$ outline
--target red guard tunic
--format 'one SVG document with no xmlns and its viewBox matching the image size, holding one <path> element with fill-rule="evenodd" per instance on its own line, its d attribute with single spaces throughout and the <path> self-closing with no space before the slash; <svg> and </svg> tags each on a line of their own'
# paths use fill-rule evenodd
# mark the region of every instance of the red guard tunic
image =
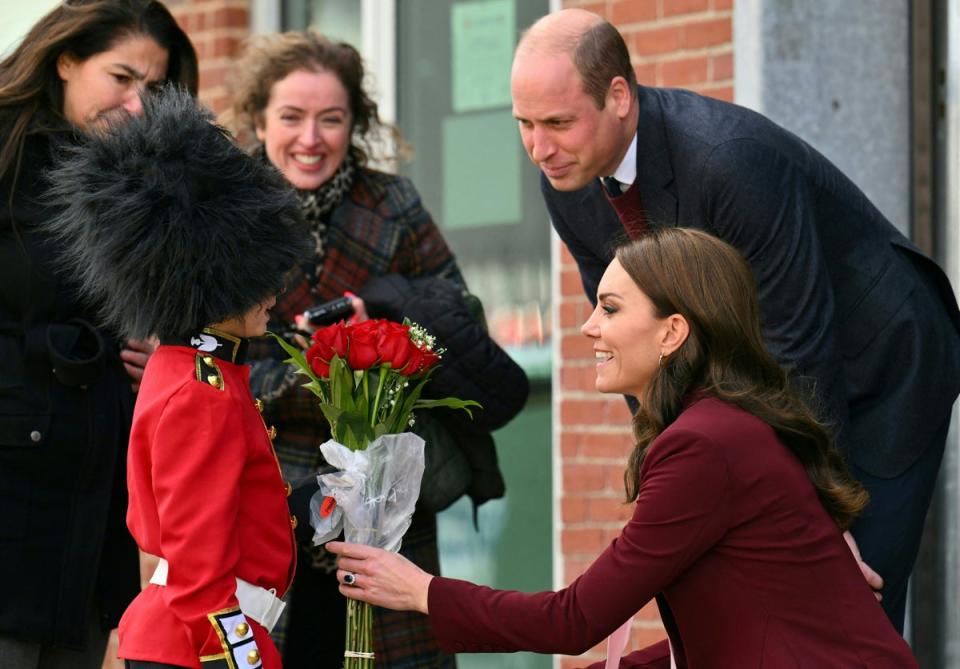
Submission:
<svg viewBox="0 0 960 669">
<path fill-rule="evenodd" d="M 196 668 L 279 669 L 282 663 L 266 629 L 241 611 L 236 594 L 237 578 L 283 596 L 294 574 L 294 541 L 287 501 L 288 488 L 282 477 L 268 433 L 248 386 L 249 367 L 238 363 L 246 342 L 208 329 L 190 341 L 197 347 L 160 345 L 147 364 L 135 410 L 129 448 L 128 483 L 130 494 L 127 524 L 140 549 L 168 561 L 166 585 L 149 585 L 130 605 L 119 624 L 119 656 L 126 659 L 158 662 Z"/>
</svg>

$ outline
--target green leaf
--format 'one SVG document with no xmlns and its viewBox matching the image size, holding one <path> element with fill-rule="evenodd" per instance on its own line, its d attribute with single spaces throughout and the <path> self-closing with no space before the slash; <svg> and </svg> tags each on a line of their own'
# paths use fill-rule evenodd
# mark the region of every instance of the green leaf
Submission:
<svg viewBox="0 0 960 669">
<path fill-rule="evenodd" d="M 267 334 L 274 338 L 281 347 L 290 357 L 285 362 L 293 363 L 297 369 L 296 371 L 306 375 L 316 382 L 320 380 L 315 374 L 306 359 L 303 351 L 286 341 L 280 336 L 275 333 L 267 331 Z"/>
<path fill-rule="evenodd" d="M 478 402 L 471 400 L 463 400 L 451 397 L 433 400 L 417 400 L 414 404 L 413 409 L 430 409 L 439 407 L 443 407 L 453 409 L 463 409 L 472 419 L 472 413 L 468 407 L 483 407 Z"/>
<path fill-rule="evenodd" d="M 357 413 L 367 418 L 368 423 L 370 401 L 369 394 L 369 383 L 367 373 L 362 371 L 353 372 L 356 385 L 354 392 L 354 403 Z"/>
<path fill-rule="evenodd" d="M 335 439 L 340 443 L 346 446 L 352 450 L 357 450 L 357 440 L 348 423 L 339 423 L 338 421 Z"/>
<path fill-rule="evenodd" d="M 406 430 L 408 426 L 407 424 L 410 416 L 426 382 L 426 378 L 419 381 L 416 385 L 403 396 L 402 402 L 397 402 L 401 407 L 399 412 L 395 419 L 397 421 L 393 424 L 397 432 L 402 432 Z"/>
<path fill-rule="evenodd" d="M 324 403 L 320 403 L 320 409 L 332 427 L 336 424 L 343 413 L 343 410 L 330 404 Z"/>
<path fill-rule="evenodd" d="M 353 411 L 356 407 L 353 396 L 353 375 L 346 363 L 343 359 L 338 356 L 334 356 L 330 362 L 331 402 L 336 406 L 348 411 Z"/>
<path fill-rule="evenodd" d="M 409 391 L 409 398 L 413 404 L 418 401 L 424 387 L 429 379 L 429 373 L 423 377 L 416 383 L 411 391 Z M 412 403 L 411 408 L 412 410 Z"/>
<path fill-rule="evenodd" d="M 388 413 L 384 421 L 387 433 L 397 433 L 405 431 L 406 427 L 406 423 L 409 413 L 401 417 L 405 405 L 404 398 L 402 391 L 398 391 L 396 398 L 397 400 Z"/>
<path fill-rule="evenodd" d="M 311 392 L 321 399 L 321 404 L 327 401 L 325 385 L 322 381 L 318 381 L 314 379 L 309 382 L 310 383 L 303 384 L 303 387 Z"/>
<path fill-rule="evenodd" d="M 376 390 L 374 399 L 369 412 L 369 416 L 371 424 L 376 424 L 379 419 L 382 412 L 381 405 L 381 401 L 386 380 L 390 374 L 390 365 L 388 363 L 380 367 L 369 370 L 370 382 L 376 385 Z"/>
<path fill-rule="evenodd" d="M 344 439 L 343 444 L 354 450 L 362 450 L 373 440 L 374 432 L 367 423 L 364 415 L 344 412 L 338 419 L 337 424 L 343 435 Z"/>
</svg>

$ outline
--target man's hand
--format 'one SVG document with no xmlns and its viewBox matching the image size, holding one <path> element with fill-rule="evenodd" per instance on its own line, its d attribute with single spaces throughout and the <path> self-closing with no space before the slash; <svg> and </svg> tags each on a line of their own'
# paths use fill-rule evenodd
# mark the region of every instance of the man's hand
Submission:
<svg viewBox="0 0 960 669">
<path fill-rule="evenodd" d="M 843 536 L 863 575 L 868 584 L 874 591 L 875 596 L 878 601 L 882 601 L 882 595 L 880 591 L 883 587 L 884 583 L 882 577 L 869 566 L 863 560 L 856 542 L 848 530 Z"/>
<path fill-rule="evenodd" d="M 129 339 L 120 353 L 120 357 L 123 362 L 126 371 L 132 380 L 131 385 L 133 392 L 137 392 L 139 388 L 145 366 L 149 357 L 156 348 L 157 342 L 153 339 L 143 340 Z"/>
</svg>

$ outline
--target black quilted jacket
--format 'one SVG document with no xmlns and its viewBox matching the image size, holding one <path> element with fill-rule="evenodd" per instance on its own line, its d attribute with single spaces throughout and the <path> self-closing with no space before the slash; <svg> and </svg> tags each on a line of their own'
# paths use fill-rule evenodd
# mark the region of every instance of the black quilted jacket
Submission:
<svg viewBox="0 0 960 669">
<path fill-rule="evenodd" d="M 427 420 L 437 418 L 466 459 L 472 474 L 466 493 L 478 504 L 504 495 L 504 484 L 497 465 L 496 453 L 490 432 L 504 426 L 522 410 L 529 394 L 529 383 L 523 370 L 488 335 L 479 301 L 453 282 L 437 277 L 408 278 L 394 274 L 372 279 L 360 293 L 370 317 L 402 321 L 404 317 L 426 328 L 446 351 L 440 365 L 425 388 L 425 397 L 438 398 L 451 396 L 478 401 L 484 409 L 474 410 L 472 420 L 460 412 L 435 410 Z M 432 490 L 438 496 L 449 481 L 441 480 L 444 475 L 434 473 L 430 485 L 424 485 L 421 502 L 427 501 Z M 430 438 L 428 442 L 426 484 L 430 473 L 442 468 L 431 462 Z"/>
</svg>

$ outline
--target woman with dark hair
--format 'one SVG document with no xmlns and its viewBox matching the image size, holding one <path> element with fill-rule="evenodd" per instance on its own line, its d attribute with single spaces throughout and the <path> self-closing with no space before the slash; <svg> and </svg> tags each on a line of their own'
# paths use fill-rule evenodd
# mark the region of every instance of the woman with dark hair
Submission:
<svg viewBox="0 0 960 669">
<path fill-rule="evenodd" d="M 122 523 L 127 502 L 124 481 L 126 442 L 135 389 L 151 347 L 143 341 L 121 341 L 113 332 L 97 326 L 90 306 L 80 300 L 72 283 L 54 272 L 56 246 L 38 230 L 57 210 L 43 199 L 49 185 L 44 176 L 58 148 L 82 145 L 87 134 L 113 119 L 141 112 L 141 95 L 166 80 L 196 91 L 197 59 L 189 41 L 163 4 L 148 0 L 66 0 L 34 25 L 20 45 L 0 62 L 0 567 L 5 595 L 0 600 L 0 666 L 16 669 L 101 667 L 108 632 L 138 589 L 137 551 Z"/>
<path fill-rule="evenodd" d="M 375 605 L 426 612 L 444 649 L 460 652 L 518 651 L 573 654 L 584 653 L 656 597 L 678 668 L 713 667 L 917 667 L 909 649 L 886 618 L 841 534 L 867 503 L 867 495 L 847 471 L 827 431 L 791 389 L 788 376 L 763 345 L 755 284 L 749 267 L 735 249 L 710 235 L 690 229 L 662 228 L 619 249 L 599 284 L 596 309 L 582 328 L 597 354 L 597 390 L 636 396 L 640 404 L 632 425 L 636 442 L 625 472 L 627 500 L 636 502 L 633 516 L 618 539 L 575 581 L 562 591 L 531 594 L 493 590 L 428 574 L 395 555 L 362 546 L 331 542 L 327 549 L 337 553 L 343 594 Z M 666 642 L 626 656 L 619 667 L 668 667 L 671 661 Z"/>
<path fill-rule="evenodd" d="M 292 325 L 307 308 L 354 291 L 364 299 L 353 302 L 374 317 L 402 320 L 405 315 L 430 330 L 447 351 L 443 367 L 430 383 L 430 390 L 479 401 L 483 406 L 466 425 L 419 416 L 416 427 L 427 440 L 428 473 L 418 508 L 401 550 L 416 563 L 435 573 L 439 568 L 435 512 L 467 491 L 476 503 L 504 494 L 490 431 L 503 426 L 522 408 L 529 390 L 524 372 L 494 343 L 465 307 L 463 278 L 452 253 L 409 179 L 376 170 L 367 164 L 373 153 L 394 131 L 380 121 L 377 106 L 364 89 L 364 64 L 356 49 L 309 31 L 269 36 L 254 41 L 235 70 L 233 124 L 259 140 L 255 155 L 277 168 L 297 192 L 315 251 L 301 266 L 272 311 L 273 328 Z M 337 591 L 334 557 L 313 546 L 301 549 L 297 577 L 289 599 L 288 617 L 274 634 L 290 666 L 339 666 L 343 659 L 345 601 Z M 265 400 L 265 417 L 279 429 L 275 444 L 284 473 L 291 479 L 311 473 L 322 463 L 318 446 L 329 437 L 328 425 L 314 398 L 284 364 L 267 359 L 253 365 L 253 390 Z M 378 668 L 451 668 L 455 661 L 441 651 L 422 614 L 375 611 L 374 643 Z M 438 438 L 425 432 L 448 430 L 461 467 L 450 493 L 432 509 L 427 498 L 439 488 L 430 473 Z"/>
</svg>

